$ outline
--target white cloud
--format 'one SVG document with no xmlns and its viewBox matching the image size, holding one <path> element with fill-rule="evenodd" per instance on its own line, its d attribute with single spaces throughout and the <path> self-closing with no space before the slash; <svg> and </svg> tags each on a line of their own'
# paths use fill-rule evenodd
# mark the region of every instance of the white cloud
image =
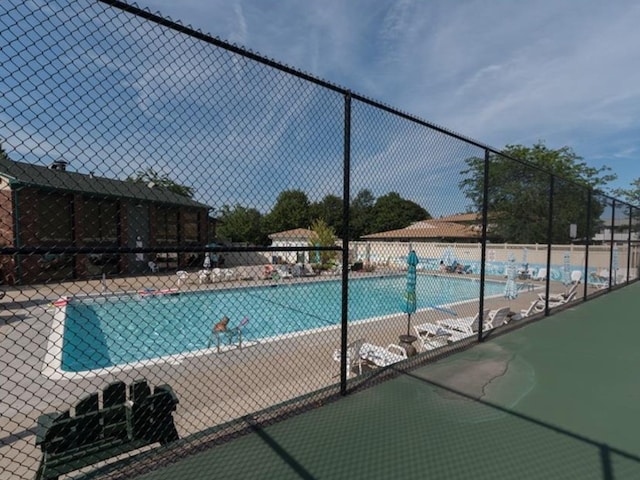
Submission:
<svg viewBox="0 0 640 480">
<path fill-rule="evenodd" d="M 456 1 L 383 0 L 374 2 L 362 0 L 287 0 L 265 3 L 260 0 L 138 0 L 139 5 L 297 68 L 498 148 L 513 143 L 530 144 L 542 138 L 552 147 L 568 145 L 593 165 L 611 164 L 622 178 L 621 187 L 640 174 L 632 161 L 638 153 L 640 109 L 640 4 L 631 0 L 613 2 L 561 0 L 533 0 L 528 2 L 464 0 Z M 227 122 L 215 137 L 181 138 L 177 145 L 214 156 L 225 152 L 223 147 L 236 143 L 238 152 L 256 145 L 263 149 L 265 162 L 276 162 L 278 141 L 290 134 L 303 110 L 318 101 L 315 93 L 302 97 L 291 112 L 281 108 L 256 110 L 273 104 L 287 106 L 287 97 L 302 92 L 288 83 L 266 83 L 258 92 L 253 88 L 242 89 L 259 75 L 238 58 L 233 59 L 235 70 L 208 57 L 211 50 L 196 41 L 170 42 L 172 35 L 160 36 L 146 28 L 117 27 L 106 17 L 95 18 L 118 42 L 151 42 L 157 50 L 135 60 L 145 65 L 132 64 L 120 50 L 87 50 L 96 71 L 107 70 L 121 77 L 120 87 L 132 96 L 145 114 L 159 122 L 169 119 L 171 102 L 189 101 L 203 109 L 233 101 L 235 97 L 211 96 L 211 91 L 228 81 L 255 107 L 244 122 Z M 391 157 L 405 137 L 400 134 L 383 147 L 384 154 Z M 338 189 L 340 181 L 326 179 L 326 183 L 315 187 L 318 193 Z M 407 160 L 398 171 L 409 179 L 412 163 Z M 282 172 L 287 181 L 308 171 L 304 170 Z M 196 119 L 186 117 L 187 126 Z"/>
</svg>

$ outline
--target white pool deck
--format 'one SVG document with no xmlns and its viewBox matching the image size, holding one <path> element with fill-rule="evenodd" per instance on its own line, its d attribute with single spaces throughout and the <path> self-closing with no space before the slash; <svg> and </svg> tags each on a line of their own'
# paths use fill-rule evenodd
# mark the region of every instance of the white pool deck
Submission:
<svg viewBox="0 0 640 480">
<path fill-rule="evenodd" d="M 8 289 L 0 305 L 0 479 L 10 471 L 12 479 L 32 478 L 40 458 L 33 433 L 37 417 L 45 412 L 67 409 L 83 396 L 102 389 L 107 383 L 117 380 L 128 382 L 144 377 L 153 385 L 166 383 L 172 386 L 180 402 L 175 417 L 180 436 L 185 436 L 339 382 L 339 364 L 333 360 L 333 352 L 340 344 L 340 328 L 332 327 L 219 352 L 214 348 L 192 354 L 179 355 L 131 365 L 78 374 L 61 374 L 52 362 L 51 333 L 59 330 L 59 310 L 50 303 L 65 295 L 106 294 L 137 291 L 143 288 L 177 288 L 176 274 L 155 274 L 150 276 L 107 280 L 106 291 L 99 280 L 70 282 L 56 285 Z M 398 335 L 406 332 L 406 314 L 359 322 L 349 328 L 349 340 L 364 337 L 368 342 L 383 345 L 398 343 Z M 271 280 L 259 280 L 261 267 L 246 267 L 239 270 L 239 277 L 252 280 L 237 280 L 201 285 L 195 281 L 182 283 L 179 288 L 185 290 L 264 285 Z M 485 308 L 497 308 L 508 305 L 515 313 L 527 307 L 544 288 L 544 283 L 533 282 L 535 290 L 522 289 L 516 300 L 500 298 L 485 299 Z M 450 315 L 440 311 L 429 310 L 416 312 L 412 317 L 412 324 L 432 322 Z M 473 315 L 478 307 L 476 301 L 449 307 L 462 316 Z M 372 274 L 351 273 L 355 276 L 377 275 L 402 272 L 378 270 Z M 320 277 L 279 280 L 285 282 L 317 281 Z M 596 288 L 588 288 L 588 294 L 597 294 Z M 559 291 L 563 285 L 554 286 L 551 291 Z"/>
</svg>

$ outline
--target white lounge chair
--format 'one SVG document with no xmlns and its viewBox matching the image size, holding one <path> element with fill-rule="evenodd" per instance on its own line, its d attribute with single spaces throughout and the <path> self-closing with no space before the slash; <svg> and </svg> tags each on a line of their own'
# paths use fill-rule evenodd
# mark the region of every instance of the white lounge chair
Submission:
<svg viewBox="0 0 640 480">
<path fill-rule="evenodd" d="M 201 285 L 205 283 L 209 283 L 211 281 L 210 276 L 210 270 L 204 269 L 197 271 L 198 281 L 200 285 Z"/>
<path fill-rule="evenodd" d="M 399 362 L 408 358 L 406 351 L 403 347 L 395 344 L 391 344 L 386 347 L 375 345 L 368 343 L 363 343 L 360 349 L 360 357 L 364 360 L 373 364 L 379 367 L 386 367 L 395 363 Z"/>
<path fill-rule="evenodd" d="M 449 341 L 453 342 L 467 337 L 460 332 L 451 330 L 441 326 L 431 323 L 425 323 L 423 324 L 414 325 L 414 330 L 419 341 L 423 351 L 433 350 L 448 345 Z"/>
<path fill-rule="evenodd" d="M 577 284 L 581 282 L 582 278 L 582 274 L 583 274 L 581 270 L 573 270 L 570 276 L 572 283 Z"/>
<path fill-rule="evenodd" d="M 277 270 L 277 271 L 281 278 L 293 278 L 293 276 L 290 270 L 288 265 L 278 265 Z"/>
<path fill-rule="evenodd" d="M 568 301 L 570 301 L 569 298 L 573 299 L 577 293 L 578 283 L 573 283 L 567 292 L 557 293 L 551 293 L 549 296 L 549 301 L 555 303 L 565 303 Z M 538 294 L 538 299 L 544 302 L 546 300 L 546 296 L 543 292 Z"/>
<path fill-rule="evenodd" d="M 451 318 L 437 321 L 437 324 L 455 330 L 462 332 L 468 336 L 478 332 L 479 326 L 479 318 L 477 314 L 475 317 L 457 318 Z M 510 311 L 510 307 L 504 307 L 494 310 L 485 310 L 484 312 L 483 331 L 487 331 L 500 326 L 508 322 L 509 318 L 508 315 Z"/>
<path fill-rule="evenodd" d="M 479 313 L 472 317 L 458 317 L 442 319 L 437 321 L 436 324 L 443 327 L 465 333 L 472 334 L 478 331 L 479 325 Z M 484 310 L 483 321 L 484 330 L 487 330 L 487 327 L 492 328 L 489 318 L 490 310 Z"/>
<path fill-rule="evenodd" d="M 547 269 L 545 268 L 540 268 L 536 274 L 533 278 L 534 280 L 538 280 L 541 281 L 546 280 L 547 276 Z"/>
<path fill-rule="evenodd" d="M 224 280 L 228 281 L 232 280 L 236 280 L 238 276 L 237 273 L 236 269 L 232 268 L 227 268 L 229 269 L 223 269 L 223 276 Z"/>
<path fill-rule="evenodd" d="M 609 287 L 609 270 L 603 269 L 597 272 L 592 272 L 590 275 L 590 279 L 589 284 L 599 289 L 604 289 Z"/>
<path fill-rule="evenodd" d="M 543 301 L 539 299 L 533 301 L 527 309 L 523 309 L 521 310 L 519 318 L 523 318 L 527 317 L 532 314 L 537 312 L 536 307 L 536 306 Z"/>
<path fill-rule="evenodd" d="M 574 300 L 577 294 L 577 283 L 565 294 L 561 294 L 558 296 L 550 295 L 548 300 L 549 308 L 553 308 L 570 302 Z M 545 299 L 543 294 L 539 294 L 539 297 L 534 308 L 535 312 L 542 312 L 545 308 Z"/>
<path fill-rule="evenodd" d="M 347 378 L 353 373 L 352 370 L 356 365 L 358 368 L 359 374 L 362 374 L 362 364 L 364 361 L 361 356 L 360 352 L 365 342 L 364 339 L 358 339 L 347 345 L 346 357 L 347 369 Z M 341 349 L 336 349 L 333 353 L 333 360 L 340 362 L 341 360 Z"/>
<path fill-rule="evenodd" d="M 561 298 L 553 299 L 549 298 L 549 304 L 550 308 L 551 308 L 564 304 L 568 303 L 574 300 L 577 294 L 577 290 L 575 290 L 570 292 L 565 296 Z"/>
<path fill-rule="evenodd" d="M 490 312 L 488 319 L 485 323 L 485 329 L 496 328 L 508 323 L 509 319 L 510 307 L 506 306 Z"/>
<path fill-rule="evenodd" d="M 179 288 L 182 284 L 187 283 L 187 281 L 189 277 L 189 273 L 183 270 L 181 270 L 176 272 L 177 278 L 178 276 L 177 283 L 177 284 Z"/>
<path fill-rule="evenodd" d="M 210 271 L 209 276 L 211 282 L 219 282 L 223 280 L 224 279 L 224 275 L 223 271 L 219 268 L 215 268 Z"/>
</svg>

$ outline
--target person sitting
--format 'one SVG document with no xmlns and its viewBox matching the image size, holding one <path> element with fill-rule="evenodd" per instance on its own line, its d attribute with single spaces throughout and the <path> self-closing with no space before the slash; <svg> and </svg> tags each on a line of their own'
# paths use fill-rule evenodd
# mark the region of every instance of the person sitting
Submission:
<svg viewBox="0 0 640 480">
<path fill-rule="evenodd" d="M 224 316 L 223 316 L 221 320 L 215 324 L 214 328 L 214 332 L 219 333 L 229 332 L 228 331 L 228 327 L 229 319 L 226 315 Z"/>
<path fill-rule="evenodd" d="M 275 269 L 273 265 L 271 264 L 265 264 L 263 270 L 263 279 L 272 279 Z"/>
<path fill-rule="evenodd" d="M 447 269 L 446 265 L 445 265 L 443 260 L 440 261 L 439 270 L 441 272 L 446 272 L 447 270 Z"/>
<path fill-rule="evenodd" d="M 214 325 L 213 329 L 213 333 L 219 337 L 222 333 L 226 338 L 226 343 L 229 344 L 233 339 L 238 332 L 238 328 L 229 328 L 228 323 L 229 325 L 229 319 L 225 314 L 221 320 Z"/>
</svg>

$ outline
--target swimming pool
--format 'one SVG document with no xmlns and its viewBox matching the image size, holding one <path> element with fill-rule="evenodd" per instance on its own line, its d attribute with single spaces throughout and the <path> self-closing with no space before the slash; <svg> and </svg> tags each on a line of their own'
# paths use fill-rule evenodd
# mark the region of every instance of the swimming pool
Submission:
<svg viewBox="0 0 640 480">
<path fill-rule="evenodd" d="M 213 325 L 225 315 L 229 317 L 231 328 L 237 325 L 245 318 L 250 319 L 242 329 L 243 341 L 255 341 L 308 330 L 339 325 L 341 321 L 341 282 L 336 280 L 314 282 L 181 293 L 177 295 L 128 295 L 108 297 L 77 299 L 66 305 L 62 351 L 61 367 L 63 371 L 74 372 L 103 368 L 208 348 Z M 349 284 L 349 322 L 400 313 L 406 281 L 404 276 L 352 279 Z M 419 275 L 416 286 L 418 310 L 478 298 L 480 283 L 469 279 Z M 486 281 L 485 292 L 488 297 L 503 293 L 504 284 Z"/>
</svg>

